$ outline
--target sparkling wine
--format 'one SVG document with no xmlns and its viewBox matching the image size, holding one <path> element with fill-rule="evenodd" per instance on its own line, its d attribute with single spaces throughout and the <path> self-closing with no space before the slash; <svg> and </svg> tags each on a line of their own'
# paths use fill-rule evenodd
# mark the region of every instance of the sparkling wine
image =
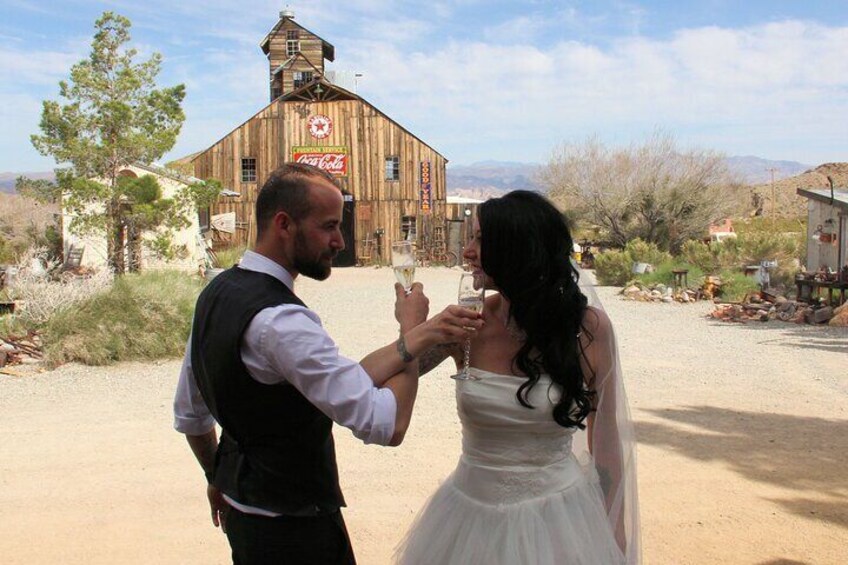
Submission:
<svg viewBox="0 0 848 565">
<path fill-rule="evenodd" d="M 396 266 L 394 269 L 394 273 L 398 281 L 404 288 L 406 290 L 410 289 L 414 281 L 415 266 Z"/>
<path fill-rule="evenodd" d="M 483 311 L 484 302 L 482 298 L 470 297 L 472 298 L 460 298 L 458 301 L 458 305 L 462 307 L 467 308 L 479 313 Z"/>
</svg>

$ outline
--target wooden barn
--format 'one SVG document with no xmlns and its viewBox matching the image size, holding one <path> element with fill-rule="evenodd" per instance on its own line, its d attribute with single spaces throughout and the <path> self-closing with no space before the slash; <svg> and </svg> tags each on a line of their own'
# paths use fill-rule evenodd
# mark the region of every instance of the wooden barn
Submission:
<svg viewBox="0 0 848 565">
<path fill-rule="evenodd" d="M 419 249 L 446 245 L 446 159 L 441 154 L 355 93 L 333 82 L 325 71 L 325 61 L 334 61 L 334 46 L 294 21 L 291 11 L 282 11 L 279 20 L 260 45 L 268 59 L 270 104 L 204 151 L 197 154 L 191 161 L 195 176 L 202 179 L 217 179 L 239 196 L 222 197 L 210 212 L 212 217 L 228 217 L 236 227 L 232 234 L 216 234 L 221 241 L 236 244 L 252 244 L 256 234 L 254 207 L 258 191 L 272 171 L 284 163 L 293 161 L 313 164 L 331 172 L 346 192 L 344 231 L 347 248 L 335 263 L 340 266 L 388 261 L 391 241 L 407 238 L 417 242 Z"/>
</svg>

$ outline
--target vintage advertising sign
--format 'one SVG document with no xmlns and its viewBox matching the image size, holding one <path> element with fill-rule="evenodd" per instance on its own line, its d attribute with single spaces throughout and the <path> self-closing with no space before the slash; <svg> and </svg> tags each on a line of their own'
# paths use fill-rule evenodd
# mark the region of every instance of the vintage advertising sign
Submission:
<svg viewBox="0 0 848 565">
<path fill-rule="evenodd" d="M 424 214 L 430 214 L 432 210 L 431 176 L 431 170 L 430 161 L 420 161 L 420 179 L 419 202 L 419 209 Z"/>
<path fill-rule="evenodd" d="M 323 139 L 327 137 L 332 133 L 333 125 L 331 118 L 322 114 L 314 114 L 308 118 L 308 128 L 312 137 L 316 139 Z"/>
<path fill-rule="evenodd" d="M 347 146 L 296 146 L 292 148 L 292 161 L 299 163 L 303 163 L 315 166 L 338 176 L 346 176 L 348 173 L 348 160 L 349 154 Z"/>
</svg>

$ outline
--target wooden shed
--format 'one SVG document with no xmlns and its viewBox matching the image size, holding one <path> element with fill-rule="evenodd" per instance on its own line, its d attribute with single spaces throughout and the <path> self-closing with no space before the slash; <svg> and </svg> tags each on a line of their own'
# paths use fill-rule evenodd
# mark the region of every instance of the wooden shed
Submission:
<svg viewBox="0 0 848 565">
<path fill-rule="evenodd" d="M 446 158 L 357 94 L 327 79 L 323 61 L 332 61 L 335 55 L 332 45 L 295 22 L 292 12 L 283 11 L 276 25 L 260 44 L 269 61 L 270 104 L 191 160 L 195 176 L 202 179 L 217 179 L 239 196 L 223 197 L 211 210 L 212 215 L 234 213 L 236 230 L 228 239 L 235 244 L 252 244 L 256 235 L 254 209 L 257 193 L 272 171 L 286 162 L 302 162 L 319 166 L 335 175 L 346 194 L 344 230 L 347 248 L 337 261 L 338 266 L 348 266 L 367 261 L 388 261 L 391 241 L 410 238 L 423 247 L 445 240 Z"/>
<path fill-rule="evenodd" d="M 822 268 L 837 271 L 848 265 L 848 188 L 806 189 L 798 188 L 797 194 L 807 199 L 808 204 L 807 241 L 807 267 L 809 271 L 815 271 Z"/>
</svg>

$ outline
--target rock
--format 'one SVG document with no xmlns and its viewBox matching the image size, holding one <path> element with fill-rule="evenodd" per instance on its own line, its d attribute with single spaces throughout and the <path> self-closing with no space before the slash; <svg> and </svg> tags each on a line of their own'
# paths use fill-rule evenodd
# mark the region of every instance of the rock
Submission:
<svg viewBox="0 0 848 565">
<path fill-rule="evenodd" d="M 642 291 L 635 285 L 631 285 L 626 288 L 622 291 L 622 294 L 629 298 L 633 298 Z"/>
<path fill-rule="evenodd" d="M 829 307 L 829 306 L 810 311 L 812 312 L 806 316 L 807 322 L 813 324 L 817 324 L 827 322 L 834 316 L 833 308 Z"/>
<path fill-rule="evenodd" d="M 835 327 L 848 327 L 848 309 L 844 308 L 841 308 L 838 314 L 831 318 L 828 324 Z"/>
<path fill-rule="evenodd" d="M 661 298 L 662 302 L 666 303 L 670 303 L 674 301 L 673 297 L 669 295 L 666 295 Z"/>
<path fill-rule="evenodd" d="M 681 301 L 685 303 L 688 303 L 692 301 L 690 297 L 688 292 L 685 292 L 681 293 Z"/>
<path fill-rule="evenodd" d="M 9 343 L 1 341 L 0 339 L 0 351 L 7 353 L 10 353 L 16 351 L 16 350 L 15 346 Z"/>
<path fill-rule="evenodd" d="M 779 305 L 780 304 L 782 304 L 788 302 L 788 300 L 786 297 L 782 296 L 777 296 L 775 300 L 775 303 Z"/>
</svg>

